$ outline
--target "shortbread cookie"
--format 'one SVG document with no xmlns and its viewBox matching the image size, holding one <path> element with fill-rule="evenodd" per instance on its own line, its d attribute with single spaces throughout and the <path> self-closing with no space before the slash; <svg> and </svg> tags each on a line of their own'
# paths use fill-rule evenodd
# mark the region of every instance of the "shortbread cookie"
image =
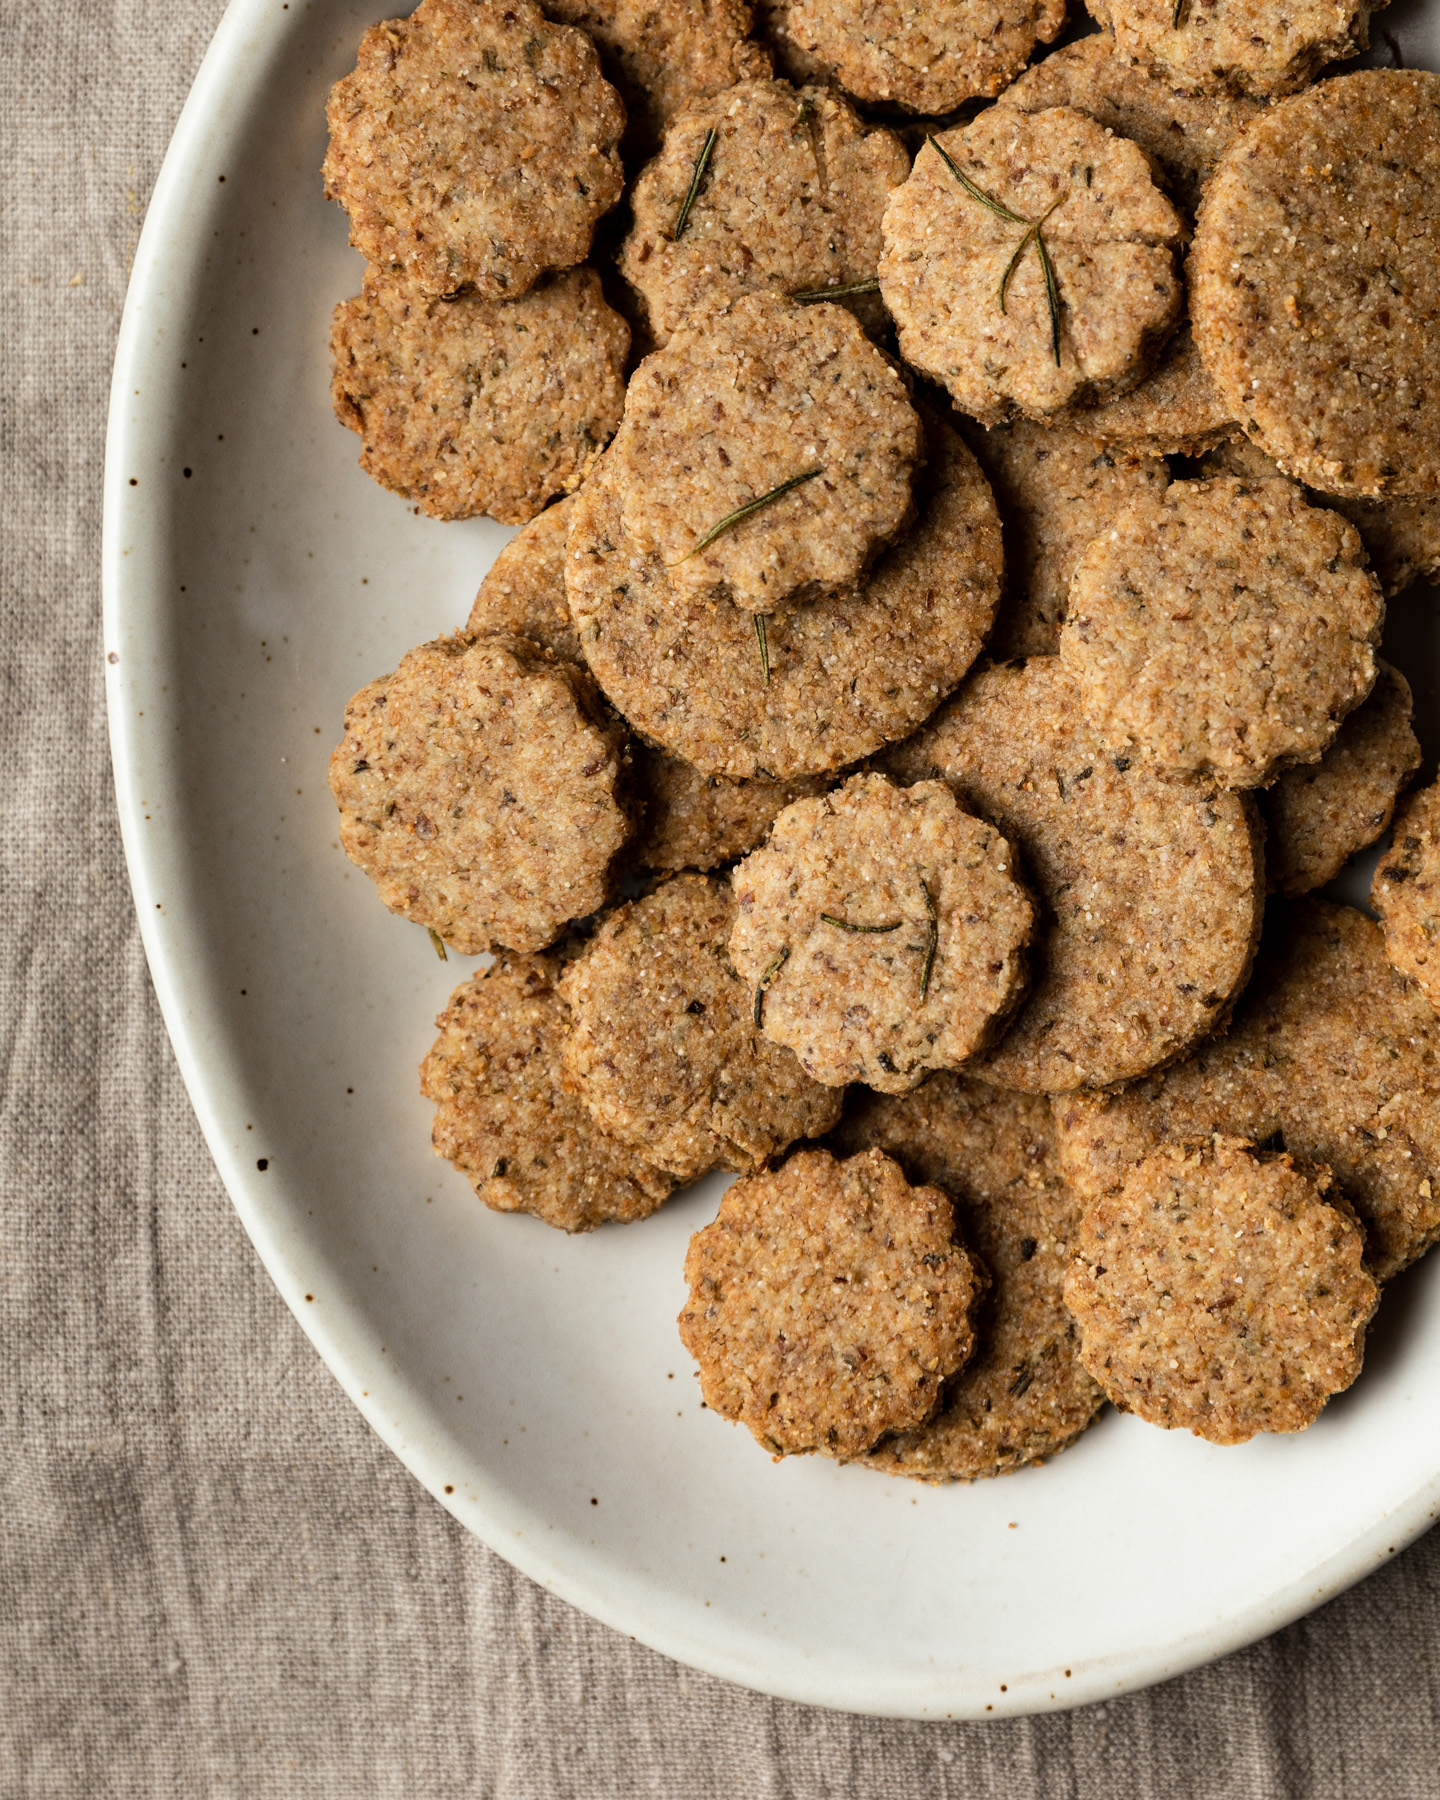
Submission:
<svg viewBox="0 0 1440 1800">
<path fill-rule="evenodd" d="M 643 1152 L 647 1160 L 687 1182 L 718 1166 L 751 1173 L 798 1138 L 823 1135 L 837 1120 L 842 1097 L 810 1079 L 791 1055 L 766 1041 L 755 1019 L 755 991 L 738 977 L 726 953 L 736 911 L 728 882 L 700 875 L 680 875 L 608 915 L 585 953 L 567 971 L 561 987 L 575 1020 L 561 1060 L 565 1079 L 603 1131 Z"/>
<path fill-rule="evenodd" d="M 1232 92 L 1261 97 L 1291 94 L 1307 85 L 1324 65 L 1350 57 L 1368 47 L 1369 17 L 1388 0 L 1187 0 L 1085 0 L 1089 11 L 1113 36 L 1120 56 L 1151 67 L 1157 80 L 1191 93 Z"/>
<path fill-rule="evenodd" d="M 896 106 L 917 114 L 948 114 L 968 100 L 996 95 L 1025 67 L 1037 41 L 1050 42 L 1065 23 L 1065 0 L 935 0 L 922 8 L 911 0 L 788 0 L 784 20 L 787 37 L 799 52 L 863 102 Z"/>
<path fill-rule="evenodd" d="M 777 814 L 796 800 L 822 792 L 831 784 L 828 776 L 804 776 L 785 781 L 727 779 L 703 775 L 688 762 L 638 744 L 634 748 L 636 790 L 643 809 L 643 827 L 629 855 L 637 866 L 668 872 L 684 869 L 709 870 L 744 856 L 763 840 Z"/>
<path fill-rule="evenodd" d="M 585 268 L 545 279 L 518 300 L 432 299 L 378 271 L 368 271 L 361 295 L 336 307 L 332 327 L 332 399 L 337 418 L 362 438 L 361 467 L 385 487 L 414 501 L 430 516 L 453 520 L 486 513 L 505 524 L 524 524 L 552 498 L 577 488 L 621 422 L 630 327 L 603 300 L 599 276 Z"/>
<path fill-rule="evenodd" d="M 1433 581 L 1440 573 L 1440 494 L 1410 499 L 1374 500 L 1328 495 L 1311 488 L 1304 491 L 1312 504 L 1332 507 L 1354 525 L 1370 558 L 1370 564 L 1387 598 L 1396 595 L 1417 581 Z M 1204 466 L 1205 473 L 1229 474 L 1255 480 L 1279 475 L 1279 466 L 1252 442 L 1244 437 L 1233 437 L 1208 454 Z"/>
<path fill-rule="evenodd" d="M 1086 1208 L 1065 1288 L 1065 1301 L 1080 1326 L 1083 1363 L 1118 1406 L 1161 1428 L 1185 1428 L 1214 1444 L 1241 1444 L 1260 1432 L 1295 1432 L 1313 1423 L 1330 1396 L 1350 1386 L 1360 1371 L 1366 1329 L 1380 1292 L 1363 1264 L 1364 1235 L 1348 1210 L 1329 1201 L 1334 1179 L 1324 1166 L 1297 1167 L 1287 1155 L 1259 1153 L 1239 1139 L 1218 1136 L 1195 1144 L 1163 1146 L 1129 1171 L 1121 1188 Z"/>
<path fill-rule="evenodd" d="M 1067 1095 L 1054 1102 L 1058 1139 L 1065 1178 L 1087 1202 L 1119 1185 L 1129 1167 L 1163 1142 L 1201 1138 L 1217 1131 L 1263 1143 L 1278 1141 L 1293 1155 L 1330 1166 L 1366 1228 L 1369 1263 L 1386 1280 L 1424 1252 L 1440 1231 L 1440 1024 L 1415 983 L 1389 967 L 1380 926 L 1360 912 L 1313 899 L 1272 905 L 1253 977 L 1236 1006 L 1228 1032 L 1198 1045 L 1187 1060 L 1110 1096 Z"/>
<path fill-rule="evenodd" d="M 1169 480 L 1168 466 L 1157 456 L 1133 456 L 1111 450 L 1072 427 L 1020 421 L 1008 426 L 967 430 L 966 437 L 990 483 L 1001 512 L 1005 541 L 1006 591 L 989 647 L 996 658 L 1055 653 L 1065 613 L 1071 576 L 1088 542 L 1106 532 L 1121 509 L 1138 494 L 1163 491 Z"/>
<path fill-rule="evenodd" d="M 1350 858 L 1375 841 L 1390 823 L 1397 797 L 1418 769 L 1422 754 L 1412 726 L 1412 696 L 1406 679 L 1390 665 L 1377 659 L 1377 680 L 1368 698 L 1346 718 L 1320 762 L 1288 769 L 1258 798 L 1266 824 L 1265 857 L 1268 890 L 1294 897 L 1333 880 Z"/>
<path fill-rule="evenodd" d="M 1292 482 L 1216 478 L 1139 495 L 1085 551 L 1072 580 L 1059 654 L 1079 685 L 1086 714 L 1106 749 L 1146 759 L 1162 772 L 1214 779 L 1229 787 L 1263 787 L 1286 765 L 1317 762 L 1347 715 L 1372 687 L 1385 603 L 1354 528 L 1332 511 L 1308 506 Z"/>
<path fill-rule="evenodd" d="M 913 730 L 957 684 L 971 664 L 994 618 L 1001 577 L 1001 538 L 993 498 L 973 458 L 950 428 L 937 424 L 928 432 L 930 461 L 918 480 L 919 521 L 903 542 L 881 560 L 861 592 L 800 605 L 760 621 L 734 605 L 678 595 L 657 559 L 641 554 L 625 535 L 607 456 L 576 501 L 567 560 L 567 593 L 587 661 L 609 697 L 641 734 L 708 774 L 779 779 L 840 769 Z"/>
<path fill-rule="evenodd" d="M 944 782 L 925 782 L 900 790 L 879 774 L 861 774 L 827 795 L 796 802 L 777 817 L 766 844 L 746 857 L 731 877 L 738 913 L 730 944 L 731 961 L 752 988 L 766 981 L 761 1022 L 767 1037 L 793 1051 L 809 1075 L 833 1087 L 858 1080 L 884 1092 L 902 1093 L 916 1086 L 932 1068 L 958 1068 L 992 1037 L 1018 998 L 1028 969 L 1024 955 L 1035 913 L 1015 874 L 1010 846 L 992 826 L 961 811 Z"/>
<path fill-rule="evenodd" d="M 1372 70 L 1335 78 L 1267 110 L 1234 142 L 1207 189 L 1189 264 L 1191 315 L 1201 356 L 1224 401 L 1286 473 L 1327 492 L 1382 498 L 1440 493 L 1440 386 L 1434 379 L 1435 320 L 1440 310 L 1440 268 L 1431 248 L 1440 224 L 1440 75 L 1410 70 Z"/>
<path fill-rule="evenodd" d="M 409 284 L 434 297 L 470 289 L 490 299 L 518 298 L 544 270 L 567 268 L 585 259 L 596 220 L 619 200 L 624 179 L 617 147 L 626 118 L 622 102 L 601 73 L 596 50 L 584 32 L 548 23 L 531 0 L 423 0 L 412 15 L 375 24 L 362 37 L 356 70 L 333 87 L 326 110 L 330 141 L 323 169 L 327 196 L 338 201 L 350 217 L 351 241 L 373 266 L 399 269 Z"/>
<path fill-rule="evenodd" d="M 608 1221 L 629 1222 L 651 1214 L 673 1190 L 675 1178 L 645 1162 L 643 1156 L 600 1132 L 583 1106 L 562 1087 L 559 1057 L 569 1023 L 556 986 L 563 966 L 560 956 L 506 957 L 457 988 L 436 1022 L 440 1034 L 421 1067 L 421 1092 L 438 1106 L 432 1136 L 436 1151 L 469 1179 L 481 1201 L 498 1212 L 525 1212 L 568 1232 L 588 1231 Z"/>
<path fill-rule="evenodd" d="M 777 295 L 754 294 L 704 314 L 644 360 L 632 378 L 610 464 L 621 500 L 625 530 L 638 549 L 657 558 L 680 594 L 726 598 L 753 612 L 771 612 L 789 598 L 806 600 L 856 582 L 879 551 L 912 519 L 911 477 L 922 454 L 922 431 L 902 376 L 842 308 L 829 304 L 801 305 Z"/>
<path fill-rule="evenodd" d="M 774 1456 L 817 1451 L 845 1461 L 864 1455 L 886 1432 L 915 1428 L 933 1412 L 945 1382 L 963 1366 L 973 1346 L 973 1314 L 986 1274 L 954 1237 L 953 1207 L 938 1187 L 910 1187 L 894 1160 L 872 1150 L 840 1162 L 823 1150 L 796 1153 L 779 1169 L 735 1182 L 724 1196 L 716 1220 L 692 1238 L 685 1267 L 689 1298 L 678 1319 L 682 1341 L 696 1361 L 706 1406 L 726 1419 L 743 1423 Z"/>
<path fill-rule="evenodd" d="M 384 903 L 466 955 L 501 947 L 530 952 L 553 941 L 567 922 L 586 916 L 603 903 L 610 889 L 612 864 L 633 826 L 619 797 L 623 736 L 602 718 L 597 696 L 586 673 L 519 637 L 468 638 L 459 634 L 418 647 L 403 658 L 395 671 L 360 690 L 346 706 L 345 734 L 330 760 L 330 785 L 340 811 L 340 841 L 347 855 L 374 881 Z"/>
<path fill-rule="evenodd" d="M 1377 867 L 1371 891 L 1371 902 L 1382 916 L 1386 954 L 1392 966 L 1415 980 L 1431 1005 L 1440 1012 L 1440 957 L 1434 948 L 1440 931 L 1440 788 L 1430 786 L 1406 800 L 1397 813 L 1392 845 Z"/>
<path fill-rule="evenodd" d="M 1015 414 L 1043 418 L 1073 404 L 1096 401 L 1135 385 L 1178 320 L 1182 295 L 1172 256 L 1183 230 L 1175 209 L 1156 187 L 1144 152 L 1071 108 L 1057 107 L 1031 114 L 999 106 L 928 141 L 886 209 L 880 276 L 883 296 L 898 326 L 901 352 L 916 367 L 945 385 L 961 409 L 990 424 Z"/>
<path fill-rule="evenodd" d="M 845 1114 L 829 1142 L 840 1156 L 873 1146 L 898 1160 L 908 1180 L 942 1186 L 953 1198 L 963 1237 L 981 1256 L 993 1282 L 977 1317 L 975 1354 L 948 1387 L 940 1411 L 922 1428 L 881 1440 L 866 1463 L 883 1472 L 931 1481 L 970 1480 L 1004 1474 L 1061 1451 L 1089 1425 L 1104 1396 L 1078 1360 L 1079 1334 L 1063 1303 L 1063 1278 L 1078 1235 L 1080 1205 L 1063 1184 L 1056 1159 L 1048 1103 L 1041 1097 L 1008 1092 L 940 1073 L 909 1095 L 881 1097 L 856 1087 L 847 1098 Z"/>
<path fill-rule="evenodd" d="M 481 582 L 465 628 L 470 636 L 500 633 L 521 636 L 554 652 L 558 658 L 583 663 L 578 637 L 565 599 L 564 562 L 566 543 L 574 499 L 567 498 L 541 512 L 504 547 Z"/>
<path fill-rule="evenodd" d="M 586 31 L 599 49 L 603 68 L 623 99 L 629 118 L 624 142 L 628 154 L 651 154 L 670 120 L 701 97 L 727 89 L 738 82 L 764 79 L 771 74 L 770 50 L 750 36 L 753 10 L 746 0 L 600 0 L 545 0 L 544 9 L 551 18 Z"/>
<path fill-rule="evenodd" d="M 1171 80 L 1119 54 L 1114 38 L 1102 31 L 1062 46 L 1029 68 L 1000 95 L 999 104 L 1033 112 L 1056 106 L 1073 107 L 1116 135 L 1137 143 L 1162 173 L 1168 193 L 1187 216 L 1193 217 L 1206 182 L 1237 132 L 1262 109 L 1263 101 L 1226 91 L 1195 96 L 1177 92 Z"/>
<path fill-rule="evenodd" d="M 752 81 L 690 106 L 672 121 L 660 153 L 644 170 L 633 191 L 634 223 L 620 255 L 620 270 L 644 299 L 651 327 L 660 343 L 706 308 L 744 293 L 769 290 L 814 297 L 834 291 L 868 328 L 877 328 L 887 316 L 876 292 L 846 293 L 874 282 L 881 248 L 881 219 L 890 190 L 906 178 L 909 156 L 892 131 L 865 127 L 848 101 L 824 88 L 794 88 L 786 81 Z"/>
<path fill-rule="evenodd" d="M 981 668 L 923 730 L 885 755 L 883 766 L 898 781 L 944 778 L 966 808 L 990 819 L 1016 846 L 1039 907 L 1032 989 L 996 1048 L 973 1071 L 1001 1086 L 1033 1093 L 1121 1083 L 1173 1059 L 1220 1021 L 1246 977 L 1259 924 L 1262 875 L 1249 809 L 1239 796 L 1194 783 L 1166 782 L 1135 760 L 1105 753 L 1084 721 L 1078 690 L 1058 657 Z"/>
<path fill-rule="evenodd" d="M 1182 323 L 1166 345 L 1154 370 L 1130 391 L 1093 406 L 1078 406 L 1055 416 L 1054 422 L 1094 436 L 1113 449 L 1139 454 L 1198 456 L 1235 437 L 1240 429 L 1206 372 L 1187 323 Z"/>
</svg>

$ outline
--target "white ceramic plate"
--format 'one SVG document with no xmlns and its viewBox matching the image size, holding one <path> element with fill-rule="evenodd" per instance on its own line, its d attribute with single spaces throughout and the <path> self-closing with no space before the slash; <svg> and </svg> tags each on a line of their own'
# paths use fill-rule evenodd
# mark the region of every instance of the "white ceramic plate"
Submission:
<svg viewBox="0 0 1440 1800">
<path fill-rule="evenodd" d="M 720 1183 L 709 1181 L 644 1224 L 570 1240 L 526 1218 L 491 1216 L 429 1148 L 430 1114 L 415 1081 L 433 1018 L 467 965 L 439 966 L 423 932 L 387 914 L 338 850 L 325 764 L 349 694 L 417 642 L 456 626 L 506 532 L 486 522 L 444 526 L 421 518 L 366 479 L 327 404 L 329 308 L 359 285 L 341 214 L 322 200 L 323 100 L 380 0 L 234 0 L 200 72 L 157 186 L 135 265 L 114 378 L 106 484 L 105 627 L 117 792 L 134 888 L 159 999 L 205 1134 L 236 1207 L 281 1292 L 363 1415 L 443 1505 L 515 1565 L 589 1613 L 683 1661 L 778 1695 L 871 1713 L 935 1717 L 1014 1713 L 1071 1705 L 1162 1678 L 1265 1634 L 1367 1572 L 1431 1522 L 1440 1497 L 1440 1256 L 1397 1283 L 1381 1311 L 1362 1380 L 1306 1434 L 1223 1451 L 1110 1414 L 1062 1458 L 1002 1481 L 938 1491 L 809 1458 L 773 1466 L 746 1435 L 704 1412 L 675 1328 L 687 1236 L 712 1216 Z M 1398 604 L 1388 647 L 1403 639 L 1426 719 L 1437 717 L 1432 595 Z M 1440 50 L 1434 11 L 1397 6 L 1380 18 L 1415 62 Z"/>
</svg>

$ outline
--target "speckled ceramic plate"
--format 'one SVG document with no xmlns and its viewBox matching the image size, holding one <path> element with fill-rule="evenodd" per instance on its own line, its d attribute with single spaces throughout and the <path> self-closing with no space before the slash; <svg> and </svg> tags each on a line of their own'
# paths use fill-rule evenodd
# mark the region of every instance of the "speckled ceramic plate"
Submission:
<svg viewBox="0 0 1440 1800">
<path fill-rule="evenodd" d="M 775 1694 L 859 1711 L 925 1717 L 1013 1713 L 1069 1705 L 1163 1678 L 1269 1632 L 1375 1567 L 1429 1523 L 1440 1500 L 1440 1256 L 1398 1281 L 1382 1308 L 1362 1380 L 1306 1434 L 1222 1451 L 1109 1414 L 1072 1450 L 1040 1470 L 941 1492 L 806 1458 L 775 1467 L 744 1434 L 704 1412 L 675 1328 L 687 1236 L 713 1214 L 720 1184 L 708 1181 L 643 1224 L 569 1240 L 526 1218 L 491 1216 L 429 1148 L 430 1114 L 415 1081 L 435 1014 L 467 967 L 438 964 L 424 933 L 387 914 L 338 850 L 325 764 L 349 693 L 423 639 L 456 626 L 506 533 L 490 523 L 435 524 L 377 488 L 356 468 L 356 442 L 329 415 L 327 315 L 361 273 L 340 213 L 320 197 L 324 95 L 377 10 L 376 0 L 234 0 L 199 75 L 158 183 L 135 264 L 114 379 L 106 489 L 105 628 L 118 797 L 134 889 L 159 998 L 204 1131 L 235 1205 L 279 1289 L 358 1408 L 441 1504 L 519 1568 L 591 1614 L 681 1660 Z M 1435 718 L 1434 595 L 1402 599 L 1388 640 Z M 1397 5 L 1379 18 L 1414 60 L 1438 61 L 1434 10 Z"/>
</svg>

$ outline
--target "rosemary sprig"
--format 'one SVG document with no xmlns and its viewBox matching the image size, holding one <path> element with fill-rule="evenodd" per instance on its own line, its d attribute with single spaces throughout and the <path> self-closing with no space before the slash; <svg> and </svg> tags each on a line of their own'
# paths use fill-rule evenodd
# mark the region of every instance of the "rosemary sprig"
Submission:
<svg viewBox="0 0 1440 1800">
<path fill-rule="evenodd" d="M 755 990 L 753 1010 L 753 1017 L 756 1028 L 762 1028 L 764 995 L 773 978 L 785 964 L 790 954 L 790 949 L 786 945 L 764 971 Z"/>
<path fill-rule="evenodd" d="M 880 291 L 879 277 L 872 277 L 847 284 L 802 291 L 790 296 L 795 302 L 805 304 L 849 297 Z"/>
<path fill-rule="evenodd" d="M 927 883 L 922 876 L 920 882 L 929 922 L 928 942 L 921 980 L 920 997 L 922 1004 L 926 999 L 938 946 L 938 914 Z"/>
<path fill-rule="evenodd" d="M 770 685 L 770 666 L 768 649 L 767 629 L 764 614 L 757 613 L 753 615 L 754 628 L 759 650 L 764 686 L 768 689 Z"/>
<path fill-rule="evenodd" d="M 748 502 L 725 516 L 712 526 L 688 552 L 676 562 L 665 565 L 668 569 L 677 567 L 705 549 L 727 530 L 794 489 L 823 473 L 823 468 L 817 467 L 792 477 L 766 493 Z"/>
<path fill-rule="evenodd" d="M 718 137 L 718 127 L 712 127 L 706 137 L 695 163 L 689 188 L 682 203 L 672 234 L 672 241 L 678 241 L 688 222 L 691 210 L 696 199 Z"/>
<path fill-rule="evenodd" d="M 834 916 L 822 913 L 819 917 L 823 922 L 847 931 L 859 933 L 886 933 L 896 930 L 903 924 L 904 920 L 897 920 L 891 923 L 870 925 L 853 923 Z"/>
<path fill-rule="evenodd" d="M 1178 30 L 1184 21 L 1187 8 L 1188 0 L 1176 0 L 1172 16 L 1172 29 Z"/>
<path fill-rule="evenodd" d="M 1042 226 L 1068 195 L 1062 195 L 1039 220 L 1029 220 L 1015 212 L 974 183 L 958 166 L 932 134 L 926 140 L 934 149 L 966 193 L 1005 222 L 1027 227 L 1002 276 L 999 293 L 1000 310 L 1005 314 L 1008 289 L 1012 276 L 1032 242 L 1036 248 L 1043 275 L 1050 318 L 1052 351 L 1056 367 L 1060 366 L 1060 300 L 1054 267 L 1042 234 Z"/>
<path fill-rule="evenodd" d="M 442 961 L 448 961 L 445 943 L 437 931 L 432 928 L 427 928 L 430 940 L 438 958 Z"/>
</svg>

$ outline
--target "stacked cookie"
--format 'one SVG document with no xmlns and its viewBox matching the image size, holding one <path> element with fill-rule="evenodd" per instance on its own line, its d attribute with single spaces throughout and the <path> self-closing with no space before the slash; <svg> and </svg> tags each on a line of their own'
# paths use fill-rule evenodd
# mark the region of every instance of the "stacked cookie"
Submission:
<svg viewBox="0 0 1440 1800">
<path fill-rule="evenodd" d="M 1380 1288 L 1440 1236 L 1440 900 L 1436 789 L 1405 803 L 1367 915 L 1309 895 L 1382 832 L 1420 761 L 1405 678 L 1377 656 L 1387 600 L 1440 567 L 1440 484 L 1431 350 L 1440 295 L 1426 249 L 1440 137 L 1440 78 L 1389 70 L 1308 82 L 1363 40 L 1370 8 L 1105 0 L 1103 30 L 1023 68 L 1063 8 L 763 8 L 764 45 L 742 6 L 645 10 L 425 0 L 411 19 L 375 27 L 332 99 L 327 181 L 371 267 L 335 323 L 337 410 L 366 439 L 364 466 L 430 513 L 522 522 L 456 635 L 420 647 L 354 697 L 330 768 L 346 852 L 439 950 L 495 957 L 453 994 L 422 1072 L 440 1150 L 488 1203 L 574 1232 L 641 1218 L 711 1169 L 739 1176 L 690 1250 L 682 1328 L 709 1404 L 778 1455 L 809 1451 L 924 1480 L 975 1479 L 1039 1461 L 1076 1439 L 1104 1403 L 1223 1444 L 1306 1426 L 1355 1375 Z M 623 184 L 619 145 L 644 155 L 625 225 L 595 255 L 650 351 L 625 377 L 631 332 L 582 261 Z M 852 100 L 935 114 L 981 96 L 997 103 L 962 123 L 924 118 L 901 133 L 864 121 Z"/>
</svg>

